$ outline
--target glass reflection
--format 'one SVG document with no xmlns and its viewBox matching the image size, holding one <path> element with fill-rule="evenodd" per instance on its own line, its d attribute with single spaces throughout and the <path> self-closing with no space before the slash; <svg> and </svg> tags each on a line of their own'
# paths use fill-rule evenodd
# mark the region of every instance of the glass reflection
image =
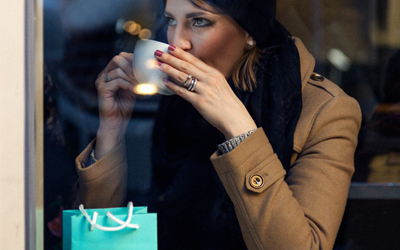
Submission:
<svg viewBox="0 0 400 250">
<path fill-rule="evenodd" d="M 44 85 L 45 120 L 44 135 L 44 188 L 45 210 L 45 249 L 61 249 L 61 223 L 60 210 L 71 208 L 74 197 L 74 186 L 77 178 L 75 170 L 74 159 L 95 136 L 98 126 L 98 112 L 97 95 L 94 83 L 97 76 L 110 60 L 115 55 L 122 51 L 132 52 L 136 41 L 141 38 L 147 39 L 155 35 L 150 32 L 157 28 L 157 7 L 163 1 L 153 0 L 115 0 L 111 1 L 103 0 L 44 0 L 44 70 L 45 74 Z M 127 137 L 135 137 L 131 141 L 139 142 L 132 146 L 135 150 L 129 157 L 136 160 L 135 168 L 131 171 L 139 173 L 131 176 L 132 180 L 129 190 L 140 200 L 147 189 L 150 176 L 149 168 L 150 148 L 150 137 L 153 123 L 152 119 L 158 107 L 159 96 L 142 96 L 137 102 L 134 114 L 129 125 Z M 155 90 L 141 89 L 151 94 Z M 145 152 L 140 154 L 135 152 Z"/>
<path fill-rule="evenodd" d="M 44 99 L 45 109 L 44 146 L 45 245 L 45 249 L 61 249 L 60 232 L 61 228 L 60 211 L 71 207 L 74 193 L 73 189 L 76 179 L 74 159 L 95 136 L 98 126 L 98 116 L 97 95 L 94 85 L 96 77 L 114 55 L 122 51 L 132 52 L 136 41 L 166 35 L 157 33 L 164 20 L 158 11 L 158 6 L 163 4 L 163 0 L 44 0 Z M 400 59 L 400 19 L 397 13 L 400 9 L 400 2 L 395 0 L 361 0 L 345 1 L 311 0 L 298 1 L 292 0 L 278 1 L 277 17 L 292 34 L 301 38 L 317 60 L 316 71 L 326 76 L 338 84 L 350 95 L 359 100 L 363 113 L 363 125 L 356 154 L 356 171 L 352 181 L 375 183 L 400 182 L 400 89 L 399 85 Z M 144 195 L 149 188 L 150 170 L 150 140 L 154 115 L 158 108 L 159 95 L 141 97 L 137 102 L 133 116 L 127 130 L 127 142 L 136 142 L 128 147 L 134 149 L 128 156 L 128 161 L 136 161 L 129 173 L 130 183 L 128 189 L 129 195 L 136 197 L 138 203 L 145 203 L 146 199 Z"/>
</svg>

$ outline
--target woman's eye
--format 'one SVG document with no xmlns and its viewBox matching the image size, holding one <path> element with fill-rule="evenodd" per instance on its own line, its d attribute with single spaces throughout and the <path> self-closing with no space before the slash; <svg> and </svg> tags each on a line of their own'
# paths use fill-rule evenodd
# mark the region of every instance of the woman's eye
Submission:
<svg viewBox="0 0 400 250">
<path fill-rule="evenodd" d="M 175 19 L 170 17 L 166 17 L 166 20 L 169 26 L 170 25 L 171 26 L 176 25 L 176 20 Z"/>
<path fill-rule="evenodd" d="M 207 26 L 211 24 L 211 22 L 203 18 L 194 18 L 193 21 L 193 26 L 195 26 L 202 27 Z"/>
</svg>

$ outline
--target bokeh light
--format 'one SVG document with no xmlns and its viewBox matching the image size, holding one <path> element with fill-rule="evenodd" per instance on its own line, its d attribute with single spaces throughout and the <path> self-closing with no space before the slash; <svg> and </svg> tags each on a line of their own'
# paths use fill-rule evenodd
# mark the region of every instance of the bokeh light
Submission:
<svg viewBox="0 0 400 250">
<path fill-rule="evenodd" d="M 139 38 L 142 39 L 150 39 L 152 35 L 152 32 L 148 29 L 142 29 L 139 33 Z"/>
<path fill-rule="evenodd" d="M 152 95 L 156 94 L 158 89 L 155 85 L 146 83 L 142 83 L 134 87 L 134 92 L 139 95 Z"/>
<path fill-rule="evenodd" d="M 133 21 L 127 21 L 124 26 L 124 30 L 129 33 L 133 35 L 137 35 L 139 34 L 141 30 L 141 26 Z"/>
</svg>

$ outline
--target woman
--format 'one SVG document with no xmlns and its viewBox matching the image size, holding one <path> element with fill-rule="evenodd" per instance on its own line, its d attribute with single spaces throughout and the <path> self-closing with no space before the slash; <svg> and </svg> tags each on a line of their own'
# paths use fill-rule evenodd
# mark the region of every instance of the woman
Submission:
<svg viewBox="0 0 400 250">
<path fill-rule="evenodd" d="M 156 120 L 153 145 L 153 179 L 149 207 L 159 215 L 159 248 L 164 249 L 332 249 L 344 211 L 351 177 L 354 171 L 353 158 L 361 119 L 358 104 L 330 81 L 313 72 L 315 62 L 299 39 L 293 37 L 274 19 L 276 3 L 272 0 L 213 0 L 207 1 L 167 0 L 165 9 L 168 31 L 169 54 L 155 51 L 159 69 L 175 81 L 164 79 L 165 85 L 177 95 L 164 98 Z M 89 207 L 123 206 L 126 202 L 126 159 L 124 135 L 136 96 L 130 91 L 137 82 L 132 72 L 132 54 L 122 53 L 112 60 L 96 81 L 99 96 L 100 124 L 96 139 L 76 160 L 79 177 L 79 190 L 77 202 Z"/>
</svg>

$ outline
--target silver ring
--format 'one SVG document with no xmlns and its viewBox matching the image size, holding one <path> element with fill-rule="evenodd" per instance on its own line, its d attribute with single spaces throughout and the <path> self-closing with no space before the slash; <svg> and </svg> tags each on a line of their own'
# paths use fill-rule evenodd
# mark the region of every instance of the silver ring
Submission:
<svg viewBox="0 0 400 250">
<path fill-rule="evenodd" d="M 107 73 L 106 76 L 106 82 L 110 82 L 112 79 Z"/>
<path fill-rule="evenodd" d="M 188 87 L 188 90 L 191 91 L 191 90 L 196 79 L 197 78 L 192 78 L 192 79 Z"/>
<path fill-rule="evenodd" d="M 194 92 L 197 82 L 197 79 L 196 78 L 192 78 L 192 80 L 189 87 L 188 88 L 189 91 Z"/>
<path fill-rule="evenodd" d="M 190 75 L 189 74 L 186 80 L 183 85 L 183 86 L 187 87 L 186 86 L 188 83 L 191 78 L 192 80 L 192 76 Z"/>
</svg>

